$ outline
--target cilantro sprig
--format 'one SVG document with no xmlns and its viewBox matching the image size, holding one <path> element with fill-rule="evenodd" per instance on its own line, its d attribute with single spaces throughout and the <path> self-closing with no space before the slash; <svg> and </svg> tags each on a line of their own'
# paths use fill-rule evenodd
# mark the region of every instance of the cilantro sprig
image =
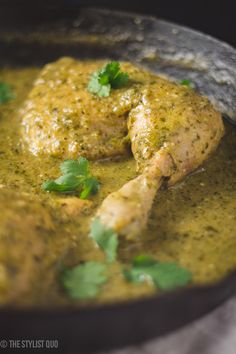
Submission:
<svg viewBox="0 0 236 354">
<path fill-rule="evenodd" d="M 11 88 L 7 83 L 1 82 L 0 83 L 0 104 L 6 103 L 11 100 L 15 98 L 15 96 L 11 89 Z"/>
<path fill-rule="evenodd" d="M 194 89 L 196 88 L 195 84 L 191 81 L 187 79 L 184 79 L 180 81 L 180 84 L 189 88 Z"/>
<path fill-rule="evenodd" d="M 115 261 L 117 254 L 118 241 L 118 237 L 116 233 L 111 229 L 107 228 L 101 224 L 98 218 L 95 218 L 91 226 L 91 231 L 90 236 L 96 241 L 98 245 L 105 253 L 107 257 L 107 263 L 97 262 L 91 261 L 75 267 L 69 270 L 64 271 L 61 278 L 61 282 L 67 293 L 70 298 L 77 299 L 91 299 L 96 297 L 100 291 L 102 285 L 107 282 L 108 278 L 106 274 L 109 269 L 109 264 Z"/>
<path fill-rule="evenodd" d="M 127 73 L 121 71 L 120 67 L 120 63 L 115 61 L 109 62 L 106 66 L 99 70 L 93 73 L 89 82 L 88 87 L 88 91 L 99 96 L 100 97 L 108 97 L 110 94 L 111 89 L 117 89 L 126 85 L 129 79 L 129 77 Z"/>
<path fill-rule="evenodd" d="M 182 267 L 175 263 L 162 263 L 157 261 L 151 257 L 147 256 L 137 256 L 133 261 L 132 267 L 128 269 L 124 269 L 123 272 L 124 277 L 130 282 L 135 283 L 141 283 L 147 281 L 152 283 L 158 288 L 162 290 L 168 290 L 173 289 L 177 287 L 183 286 L 189 283 L 191 279 L 191 275 L 190 271 Z"/>
<path fill-rule="evenodd" d="M 117 256 L 118 240 L 118 236 L 116 232 L 113 229 L 105 227 L 100 221 L 99 218 L 95 218 L 91 226 L 91 233 L 90 231 L 91 236 L 96 242 L 100 248 L 104 251 L 107 257 L 107 262 L 111 263 L 115 261 Z"/>
<path fill-rule="evenodd" d="M 75 266 L 74 268 L 64 271 L 61 277 L 61 281 L 62 285 L 71 299 L 80 299 L 82 300 L 95 298 L 99 292 L 103 284 L 107 281 L 107 277 L 106 273 L 107 269 L 107 265 L 100 262 L 89 261 L 81 265 Z"/>
<path fill-rule="evenodd" d="M 79 192 L 80 199 L 86 199 L 92 194 L 94 194 L 98 192 L 100 186 L 98 180 L 90 174 L 89 167 L 89 161 L 85 158 L 81 157 L 77 160 L 67 160 L 62 163 L 60 168 L 62 175 L 55 180 L 48 180 L 42 184 L 42 188 L 46 191 L 52 192 L 53 191 L 65 193 L 68 192 Z"/>
</svg>

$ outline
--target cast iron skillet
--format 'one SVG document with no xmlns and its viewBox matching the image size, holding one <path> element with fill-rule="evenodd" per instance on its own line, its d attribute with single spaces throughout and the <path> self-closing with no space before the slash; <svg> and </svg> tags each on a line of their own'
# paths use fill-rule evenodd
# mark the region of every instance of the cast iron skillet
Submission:
<svg viewBox="0 0 236 354">
<path fill-rule="evenodd" d="M 128 60 L 139 63 L 161 74 L 167 74 L 175 79 L 189 79 L 196 83 L 198 89 L 209 97 L 228 119 L 236 122 L 236 50 L 229 46 L 210 37 L 183 27 L 150 17 L 104 10 L 84 9 L 75 14 L 68 14 L 61 20 L 52 20 L 38 26 L 26 21 L 22 26 L 1 28 L 0 37 L 0 65 L 10 64 L 14 66 L 41 65 L 64 55 L 69 55 L 81 58 L 110 58 Z M 217 284 L 209 286 L 187 288 L 145 299 L 119 304 L 90 307 L 81 309 L 67 308 L 15 310 L 3 307 L 0 312 L 0 338 L 28 339 L 59 339 L 59 348 L 55 351 L 69 353 L 74 352 L 83 354 L 141 342 L 148 339 L 165 334 L 207 313 L 236 292 L 236 271 Z"/>
</svg>

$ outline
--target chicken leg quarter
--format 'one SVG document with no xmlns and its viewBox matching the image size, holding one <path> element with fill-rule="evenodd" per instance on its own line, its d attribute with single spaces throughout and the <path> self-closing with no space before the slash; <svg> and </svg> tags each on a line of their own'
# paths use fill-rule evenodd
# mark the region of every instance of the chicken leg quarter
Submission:
<svg viewBox="0 0 236 354">
<path fill-rule="evenodd" d="M 117 90 L 112 90 L 109 97 L 101 98 L 88 92 L 87 87 L 92 72 L 99 70 L 105 63 L 98 61 L 80 62 L 71 58 L 62 58 L 57 61 L 46 65 L 42 70 L 20 112 L 22 119 L 21 129 L 23 146 L 36 155 L 47 154 L 65 159 L 83 156 L 91 160 L 127 155 L 127 132 L 130 139 L 132 152 L 137 163 L 137 169 L 140 175 L 106 198 L 103 202 L 97 213 L 102 223 L 115 229 L 118 233 L 133 238 L 146 226 L 149 212 L 158 189 L 165 179 L 171 185 L 177 182 L 200 165 L 217 146 L 224 132 L 223 122 L 220 113 L 215 110 L 207 98 L 200 96 L 193 90 L 182 85 L 171 82 L 130 63 L 121 63 L 121 69 L 129 74 L 129 84 Z"/>
<path fill-rule="evenodd" d="M 224 132 L 224 127 L 220 113 L 215 110 L 207 98 L 200 96 L 192 90 L 159 78 L 156 82 L 143 88 L 139 104 L 129 113 L 128 124 L 129 134 L 133 154 L 137 163 L 137 169 L 140 175 L 127 183 L 119 190 L 109 195 L 103 202 L 96 215 L 100 219 L 101 223 L 116 230 L 119 234 L 131 239 L 136 237 L 146 226 L 150 209 L 157 191 L 165 179 L 171 186 L 202 164 L 216 148 Z"/>
</svg>

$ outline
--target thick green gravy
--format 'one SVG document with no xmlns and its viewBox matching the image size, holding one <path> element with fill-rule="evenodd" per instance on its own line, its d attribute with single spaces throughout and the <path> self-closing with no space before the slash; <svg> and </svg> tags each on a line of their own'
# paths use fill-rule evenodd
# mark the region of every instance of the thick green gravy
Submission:
<svg viewBox="0 0 236 354">
<path fill-rule="evenodd" d="M 73 304 L 77 306 L 86 304 L 86 301 L 72 301 L 67 297 L 60 284 L 59 277 L 64 267 L 69 267 L 90 260 L 104 260 L 104 256 L 88 235 L 91 218 L 103 199 L 111 192 L 117 189 L 136 175 L 134 158 L 106 160 L 90 163 L 93 174 L 99 178 L 101 185 L 99 193 L 78 213 L 68 212 L 65 199 L 77 197 L 59 195 L 42 191 L 41 184 L 49 178 L 56 178 L 59 174 L 59 166 L 62 161 L 58 158 L 45 156 L 37 157 L 21 149 L 20 138 L 20 119 L 18 111 L 31 88 L 33 81 L 39 72 L 38 68 L 15 69 L 6 68 L 0 71 L 0 80 L 11 84 L 16 95 L 16 99 L 0 106 L 0 291 L 0 301 L 1 305 L 20 306 L 53 306 Z M 138 239 L 133 242 L 120 239 L 118 261 L 111 266 L 109 282 L 104 285 L 98 298 L 91 303 L 103 303 L 128 300 L 153 294 L 157 291 L 149 284 L 134 285 L 126 282 L 121 274 L 122 267 L 130 262 L 134 256 L 141 254 L 150 255 L 161 261 L 175 261 L 191 271 L 193 275 L 192 284 L 202 284 L 211 283 L 218 280 L 236 268 L 236 130 L 231 126 L 226 126 L 226 133 L 219 147 L 212 157 L 194 173 L 172 188 L 160 190 L 157 194 L 147 229 Z"/>
</svg>

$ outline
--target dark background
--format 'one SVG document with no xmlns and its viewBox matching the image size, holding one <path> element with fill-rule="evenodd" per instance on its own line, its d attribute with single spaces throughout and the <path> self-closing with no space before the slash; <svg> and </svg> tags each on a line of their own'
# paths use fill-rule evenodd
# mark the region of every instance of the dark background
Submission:
<svg viewBox="0 0 236 354">
<path fill-rule="evenodd" d="M 16 22 L 20 21 L 21 14 L 27 12 L 29 17 L 36 23 L 50 17 L 53 13 L 53 16 L 62 16 L 67 12 L 75 12 L 75 9 L 78 5 L 97 6 L 121 9 L 150 14 L 179 23 L 186 25 L 212 35 L 229 43 L 236 47 L 236 14 L 234 0 L 213 1 L 207 0 L 203 1 L 199 0 L 147 0 L 137 1 L 120 0 L 116 1 L 112 0 L 48 0 L 43 1 L 31 0 L 0 0 L 0 19 L 1 23 L 6 22 L 10 23 L 10 21 Z"/>
</svg>

